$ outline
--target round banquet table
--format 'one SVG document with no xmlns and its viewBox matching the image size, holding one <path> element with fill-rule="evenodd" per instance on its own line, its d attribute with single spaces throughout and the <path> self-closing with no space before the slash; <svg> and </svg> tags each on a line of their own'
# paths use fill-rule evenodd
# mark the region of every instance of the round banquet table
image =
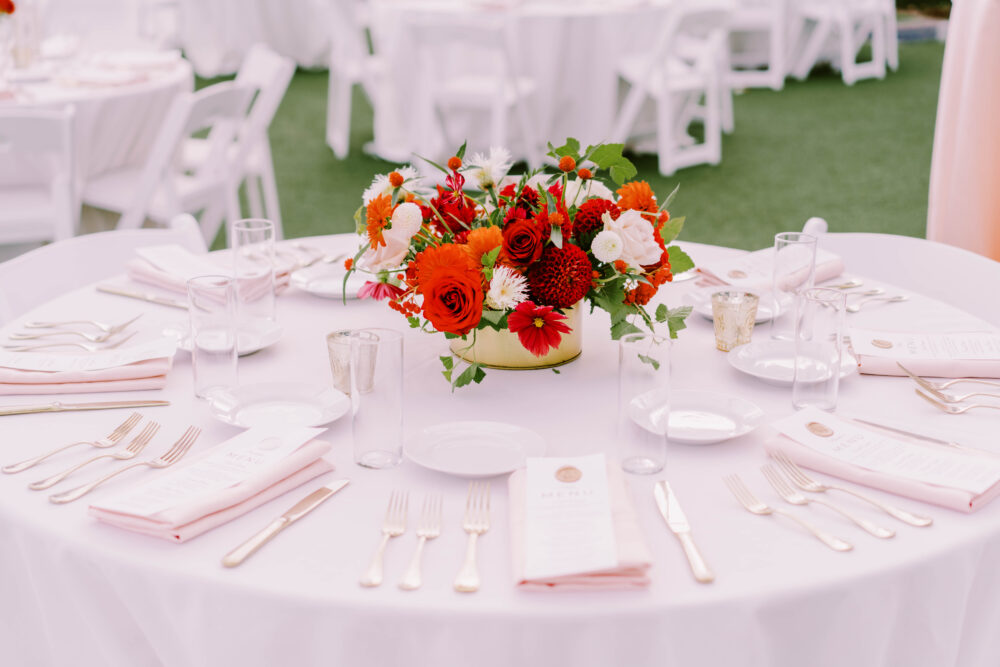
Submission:
<svg viewBox="0 0 1000 667">
<path fill-rule="evenodd" d="M 420 468 L 409 461 L 392 470 L 372 471 L 352 464 L 349 424 L 341 418 L 327 432 L 337 470 L 180 546 L 111 527 L 89 517 L 85 501 L 56 507 L 24 484 L 61 467 L 66 458 L 31 473 L 0 478 L 0 644 L 6 665 L 390 665 L 710 665 L 995 666 L 1000 660 L 1000 505 L 995 503 L 970 516 L 871 490 L 872 495 L 936 518 L 930 529 L 900 525 L 867 505 L 842 503 L 897 529 L 896 538 L 878 541 L 831 514 L 808 510 L 818 523 L 855 543 L 855 551 L 837 554 L 789 524 L 748 514 L 723 487 L 721 476 L 737 472 L 763 500 L 779 503 L 761 478 L 767 427 L 726 443 L 703 447 L 672 445 L 664 473 L 627 481 L 653 560 L 649 589 L 624 592 L 526 592 L 512 585 L 506 486 L 502 477 L 492 484 L 492 528 L 480 539 L 481 592 L 461 595 L 450 586 L 464 556 L 465 536 L 460 527 L 467 481 Z M 584 355 L 560 371 L 489 372 L 484 383 L 451 393 L 438 371 L 444 338 L 405 330 L 406 433 L 434 423 L 471 419 L 507 421 L 534 429 L 546 439 L 550 456 L 613 452 L 611 429 L 616 403 L 617 352 L 603 312 L 584 318 Z M 341 328 L 386 325 L 404 329 L 400 316 L 379 302 L 324 300 L 290 288 L 278 301 L 284 336 L 275 346 L 240 360 L 241 382 L 285 380 L 330 383 L 324 333 Z M 909 379 L 854 375 L 843 382 L 840 407 L 847 414 L 877 416 L 995 450 L 995 416 L 974 412 L 956 419 L 915 398 Z M 425 585 L 412 593 L 395 587 L 415 544 L 412 531 L 388 545 L 385 585 L 368 590 L 357 583 L 378 541 L 380 524 L 391 489 L 409 490 L 413 509 L 427 492 L 444 494 L 444 532 L 425 549 Z M 772 419 L 791 413 L 789 391 L 737 373 L 714 348 L 710 323 L 693 314 L 672 355 L 673 390 L 708 389 L 749 397 Z M 125 413 L 92 412 L 0 418 L 3 462 L 19 460 L 71 438 L 104 431 Z M 239 431 L 214 420 L 193 396 L 189 360 L 180 352 L 165 390 L 95 397 L 167 398 L 172 406 L 141 411 L 173 434 L 194 423 L 205 430 L 194 451 L 220 443 Z M 152 333 L 180 312 L 104 294 L 86 285 L 32 311 L 26 318 L 85 316 L 114 321 L 143 311 L 144 332 Z M 236 569 L 223 569 L 220 558 L 319 484 L 348 477 L 351 485 Z M 656 513 L 651 491 L 658 478 L 670 480 L 693 526 L 694 536 L 718 577 L 712 585 L 695 584 L 679 545 Z M 982 323 L 942 303 L 914 295 L 910 302 L 863 311 L 850 323 L 855 326 L 982 327 Z M 694 260 L 705 262 L 743 251 L 687 243 Z M 313 238 L 332 253 L 356 247 L 356 237 Z M 145 470 L 96 491 L 95 498 L 149 478 Z M 659 295 L 676 305 L 692 282 L 667 285 Z M 37 403 L 38 397 L 7 397 L 3 403 Z"/>
<path fill-rule="evenodd" d="M 65 61 L 45 62 L 45 78 L 8 83 L 8 95 L 0 95 L 0 110 L 16 109 L 30 111 L 74 105 L 74 152 L 77 182 L 81 184 L 98 175 L 117 169 L 143 165 L 152 148 L 168 109 L 177 95 L 193 90 L 193 74 L 189 62 L 179 57 L 172 63 L 149 66 L 128 63 L 129 54 L 109 52 Z M 0 163 L 0 185 L 16 185 L 34 181 L 30 159 L 8 155 Z"/>
</svg>

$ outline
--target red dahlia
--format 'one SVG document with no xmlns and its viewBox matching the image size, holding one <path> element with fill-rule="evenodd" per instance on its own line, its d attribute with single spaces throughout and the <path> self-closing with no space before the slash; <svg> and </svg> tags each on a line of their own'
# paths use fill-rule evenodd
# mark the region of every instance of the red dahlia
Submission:
<svg viewBox="0 0 1000 667">
<path fill-rule="evenodd" d="M 527 274 L 529 289 L 532 297 L 536 302 L 558 308 L 565 308 L 571 306 L 583 298 L 591 286 L 593 269 L 585 252 L 578 247 L 569 243 L 564 243 L 562 249 L 553 245 L 546 248 L 539 261 L 530 265 Z"/>
<path fill-rule="evenodd" d="M 588 246 L 595 234 L 603 228 L 603 222 L 602 217 L 605 212 L 610 212 L 612 219 L 617 219 L 621 212 L 617 205 L 606 199 L 590 199 L 581 204 L 578 210 L 573 223 L 573 237 L 582 241 L 581 245 Z"/>
</svg>

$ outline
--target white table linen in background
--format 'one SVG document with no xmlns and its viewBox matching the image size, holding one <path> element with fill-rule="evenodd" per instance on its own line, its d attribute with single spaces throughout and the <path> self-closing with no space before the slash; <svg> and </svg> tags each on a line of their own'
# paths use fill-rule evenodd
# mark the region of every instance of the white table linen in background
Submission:
<svg viewBox="0 0 1000 667">
<path fill-rule="evenodd" d="M 690 665 L 996 667 L 1000 652 L 1000 503 L 966 515 L 872 491 L 872 495 L 935 517 L 932 529 L 911 528 L 844 496 L 839 502 L 898 531 L 892 540 L 875 540 L 823 508 L 794 510 L 855 543 L 853 553 L 835 553 L 790 523 L 748 514 L 721 484 L 721 475 L 738 472 L 761 499 L 780 504 L 759 474 L 767 428 L 711 447 L 672 445 L 663 475 L 629 478 L 629 487 L 653 557 L 652 586 L 643 592 L 531 593 L 514 588 L 511 571 L 506 486 L 500 478 L 492 484 L 492 528 L 478 543 L 483 590 L 473 595 L 455 593 L 450 585 L 463 560 L 465 536 L 460 527 L 467 483 L 405 462 L 394 470 L 370 471 L 352 464 L 349 423 L 342 418 L 323 437 L 333 442 L 337 471 L 181 546 L 101 525 L 87 514 L 84 502 L 58 507 L 24 486 L 67 462 L 0 479 L 0 639 L 4 665 L 160 665 L 183 667 L 306 665 L 576 665 L 585 667 Z M 489 372 L 485 383 L 452 393 L 440 376 L 437 356 L 447 348 L 442 336 L 417 333 L 383 303 L 325 301 L 291 289 L 277 302 L 284 335 L 279 344 L 239 361 L 243 383 L 285 380 L 330 383 L 324 333 L 346 327 L 389 326 L 405 330 L 407 433 L 432 423 L 469 419 L 508 421 L 537 430 L 547 440 L 550 456 L 612 451 L 612 424 L 616 407 L 617 350 L 603 312 L 585 318 L 583 356 L 556 372 Z M 841 410 L 940 433 L 995 451 L 996 414 L 977 411 L 961 417 L 946 416 L 916 397 L 908 379 L 852 376 L 841 385 Z M 737 373 L 714 348 L 710 322 L 694 314 L 673 350 L 674 390 L 707 389 L 741 395 L 759 404 L 771 419 L 791 414 L 790 392 Z M 121 411 L 0 418 L 3 462 L 16 461 L 64 439 L 101 432 L 125 418 Z M 238 431 L 213 420 L 192 395 L 189 360 L 181 355 L 162 394 L 173 406 L 141 411 L 165 427 L 148 451 L 158 453 L 191 422 L 206 429 L 194 452 L 228 439 Z M 314 487 L 345 475 L 352 484 L 235 570 L 225 570 L 219 559 Z M 909 302 L 865 309 L 849 321 L 858 327 L 930 327 L 959 330 L 984 326 L 944 303 L 916 298 Z M 29 313 L 27 318 L 80 315 L 115 321 L 145 311 L 144 327 L 184 315 L 83 288 Z M 694 583 L 677 540 L 665 529 L 652 501 L 653 482 L 662 476 L 670 481 L 692 524 L 695 538 L 718 578 L 711 586 Z M 395 587 L 415 546 L 413 527 L 425 492 L 444 493 L 444 533 L 426 546 L 424 589 L 408 593 Z M 410 532 L 388 545 L 384 586 L 366 590 L 356 584 L 378 541 L 380 524 L 391 489 L 410 491 Z M 739 251 L 687 244 L 697 263 L 718 259 Z M 316 239 L 334 252 L 356 247 L 356 237 Z M 140 472 L 95 492 L 94 499 L 149 477 Z M 662 288 L 662 298 L 676 306 L 691 281 Z"/>
<path fill-rule="evenodd" d="M 184 53 L 193 63 L 198 74 L 205 77 L 236 73 L 249 49 L 255 43 L 264 42 L 279 54 L 293 58 L 300 66 L 326 68 L 329 58 L 330 36 L 330 22 L 329 0 L 285 0 L 278 2 L 271 0 L 180 0 L 179 36 Z"/>
</svg>

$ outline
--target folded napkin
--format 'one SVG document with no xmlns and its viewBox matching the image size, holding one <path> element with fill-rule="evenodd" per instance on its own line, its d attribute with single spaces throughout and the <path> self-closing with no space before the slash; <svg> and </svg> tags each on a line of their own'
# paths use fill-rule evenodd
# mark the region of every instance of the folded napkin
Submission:
<svg viewBox="0 0 1000 667">
<path fill-rule="evenodd" d="M 810 436 L 798 436 L 794 438 L 783 433 L 765 443 L 765 450 L 769 452 L 782 451 L 798 465 L 848 481 L 966 513 L 976 510 L 1000 495 L 1000 481 L 995 482 L 978 492 L 963 488 L 932 483 L 916 478 L 921 473 L 907 472 L 892 473 L 859 465 L 829 453 L 833 448 L 824 451 L 823 447 L 809 446 L 799 440 L 808 440 Z M 917 439 L 861 424 L 826 413 L 816 419 L 824 424 L 832 424 L 836 431 L 838 423 L 848 423 L 864 435 L 887 438 L 913 448 L 906 450 L 913 455 L 924 454 L 921 458 L 925 463 L 937 456 L 945 457 L 945 465 L 954 466 L 956 461 L 973 469 L 975 473 L 990 481 L 994 475 L 1000 480 L 1000 473 L 995 472 L 1000 466 L 996 459 L 972 453 L 962 453 L 942 445 L 924 442 Z M 836 443 L 832 438 L 828 440 L 830 446 Z"/>
<path fill-rule="evenodd" d="M 906 374 L 897 364 L 902 364 L 911 372 L 920 376 L 960 378 L 969 377 L 1000 378 L 1000 332 L 990 331 L 930 334 L 851 329 L 850 336 L 852 348 L 859 362 L 859 371 L 864 374 L 902 376 Z"/>
<path fill-rule="evenodd" d="M 767 290 L 773 288 L 773 248 L 766 248 L 729 260 L 704 265 L 697 268 L 701 276 L 697 284 L 702 286 L 727 285 L 754 290 Z M 845 267 L 842 258 L 832 253 L 817 249 L 814 279 L 816 285 L 835 278 L 843 273 Z M 807 277 L 807 270 L 787 275 L 779 287 L 783 290 L 788 290 L 799 285 Z"/>
<path fill-rule="evenodd" d="M 161 389 L 166 385 L 167 375 L 172 365 L 172 357 L 139 361 L 118 367 L 89 370 L 39 371 L 0 367 L 0 395 L 70 394 Z"/>
<path fill-rule="evenodd" d="M 207 494 L 196 494 L 189 500 L 180 502 L 164 510 L 148 516 L 112 509 L 114 503 L 108 501 L 96 503 L 89 508 L 90 513 L 101 521 L 128 530 L 179 543 L 184 542 L 242 515 L 322 474 L 334 469 L 334 465 L 322 457 L 332 448 L 328 442 L 312 439 L 275 464 L 259 468 L 245 478 L 223 490 Z M 200 460 L 211 454 L 211 450 L 203 455 Z M 190 466 L 197 465 L 198 461 L 193 461 Z"/>
<path fill-rule="evenodd" d="M 606 570 L 568 575 L 538 580 L 525 579 L 526 470 L 521 469 L 511 474 L 508 480 L 513 574 L 517 587 L 530 590 L 622 590 L 648 587 L 650 581 L 647 574 L 652 558 L 643 538 L 625 482 L 624 476 L 617 464 L 610 462 L 607 466 L 609 496 L 618 558 L 618 567 Z"/>
<path fill-rule="evenodd" d="M 133 258 L 126 263 L 126 272 L 130 279 L 163 289 L 184 294 L 187 293 L 187 280 L 197 275 L 232 275 L 231 266 L 216 263 L 207 257 L 196 255 L 179 246 L 168 245 L 166 246 L 154 246 L 140 249 L 140 257 Z M 276 292 L 285 289 L 289 283 L 291 267 L 287 265 L 280 265 L 275 270 L 274 284 Z M 266 276 L 245 279 L 252 285 L 258 282 L 263 290 L 267 280 Z"/>
</svg>

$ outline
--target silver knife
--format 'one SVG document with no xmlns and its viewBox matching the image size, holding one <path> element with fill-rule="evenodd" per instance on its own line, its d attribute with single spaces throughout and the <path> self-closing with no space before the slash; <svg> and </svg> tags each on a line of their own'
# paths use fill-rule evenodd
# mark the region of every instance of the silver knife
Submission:
<svg viewBox="0 0 1000 667">
<path fill-rule="evenodd" d="M 56 402 L 45 404 L 14 406 L 0 406 L 0 416 L 52 412 L 77 411 L 147 407 L 169 406 L 171 402 L 164 400 L 131 400 L 129 401 L 114 401 L 79 403 L 66 403 Z"/>
<path fill-rule="evenodd" d="M 288 526 L 300 519 L 348 484 L 350 480 L 342 479 L 320 488 L 310 494 L 297 503 L 280 517 L 273 521 L 269 525 L 225 556 L 222 561 L 223 565 L 227 567 L 234 567 L 239 565 L 246 559 Z"/>
<path fill-rule="evenodd" d="M 185 302 L 175 299 L 158 295 L 153 293 L 129 289 L 112 285 L 98 285 L 96 289 L 101 292 L 137 299 L 148 302 L 187 310 L 189 306 Z"/>
<path fill-rule="evenodd" d="M 655 499 L 660 512 L 669 529 L 674 533 L 681 543 L 695 579 L 701 583 L 711 583 L 714 579 L 714 575 L 692 539 L 690 525 L 679 504 L 668 482 L 662 480 L 657 482 L 654 491 Z"/>
<path fill-rule="evenodd" d="M 989 457 L 1000 458 L 1000 452 L 996 452 L 965 445 L 952 441 L 945 440 L 917 433 L 856 417 L 848 417 L 853 421 L 889 431 L 930 443 L 941 445 L 951 448 Z"/>
</svg>

